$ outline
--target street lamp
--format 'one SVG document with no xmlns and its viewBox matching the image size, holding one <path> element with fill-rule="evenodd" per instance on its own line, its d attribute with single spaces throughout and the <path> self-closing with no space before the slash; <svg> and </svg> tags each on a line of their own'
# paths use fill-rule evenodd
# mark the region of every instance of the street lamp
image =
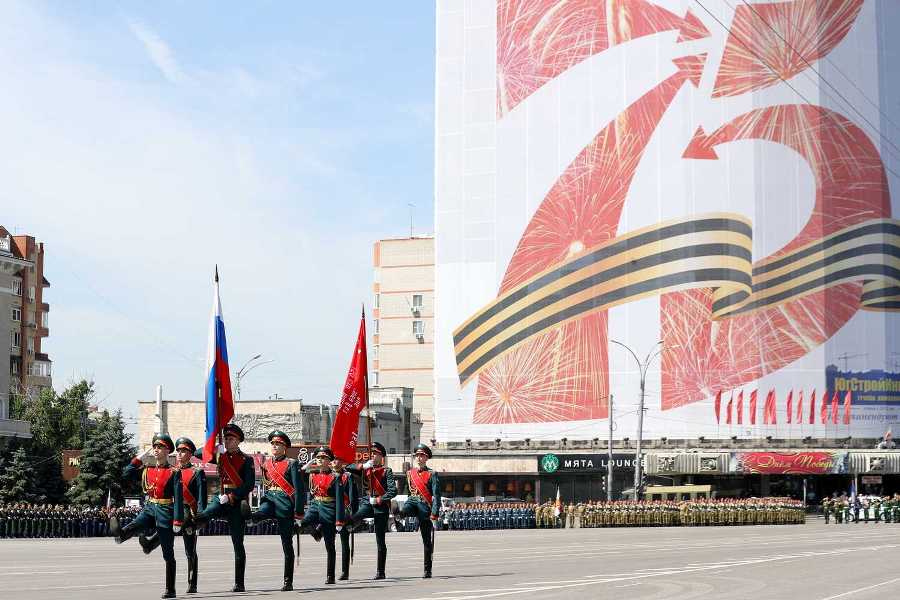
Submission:
<svg viewBox="0 0 900 600">
<path fill-rule="evenodd" d="M 241 391 L 241 379 L 256 367 L 273 362 L 274 362 L 274 359 L 261 362 L 250 366 L 255 361 L 261 358 L 262 354 L 257 354 L 246 362 L 235 374 L 235 387 L 237 398 L 240 401 Z"/>
<path fill-rule="evenodd" d="M 662 348 L 658 348 L 664 343 L 661 341 L 657 342 L 651 349 L 643 362 L 639 359 L 637 355 L 630 347 L 623 343 L 615 340 L 609 341 L 624 348 L 632 355 L 638 365 L 640 377 L 640 395 L 638 415 L 637 436 L 633 493 L 634 500 L 638 501 L 639 489 L 641 482 L 641 456 L 642 434 L 643 418 L 645 402 L 645 383 L 646 375 L 652 360 L 662 352 Z"/>
</svg>

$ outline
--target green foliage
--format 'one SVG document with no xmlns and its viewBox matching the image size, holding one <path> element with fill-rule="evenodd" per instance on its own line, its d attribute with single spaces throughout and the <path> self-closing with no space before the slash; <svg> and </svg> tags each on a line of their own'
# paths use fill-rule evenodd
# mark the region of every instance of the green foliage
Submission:
<svg viewBox="0 0 900 600">
<path fill-rule="evenodd" d="M 28 455 L 24 448 L 20 447 L 8 457 L 4 459 L 0 465 L 0 501 L 5 503 L 24 502 L 34 503 L 42 502 L 46 499 L 36 489 L 34 483 L 34 475 L 29 462 Z"/>
<path fill-rule="evenodd" d="M 135 452 L 131 444 L 131 435 L 125 432 L 125 427 L 120 411 L 112 415 L 105 410 L 87 432 L 80 465 L 80 473 L 66 495 L 72 503 L 96 506 L 104 505 L 109 493 L 115 503 L 121 501 L 123 494 L 122 471 Z"/>
</svg>

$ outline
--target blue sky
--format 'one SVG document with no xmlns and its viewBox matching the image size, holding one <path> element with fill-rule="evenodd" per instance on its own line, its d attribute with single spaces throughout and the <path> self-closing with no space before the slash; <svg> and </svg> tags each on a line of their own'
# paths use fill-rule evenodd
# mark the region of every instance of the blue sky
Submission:
<svg viewBox="0 0 900 600">
<path fill-rule="evenodd" d="M 51 336 L 44 347 L 54 361 L 55 388 L 84 377 L 95 379 L 102 405 L 136 415 L 136 400 L 151 398 L 158 383 L 168 398 L 201 398 L 213 265 L 219 264 L 231 364 L 235 368 L 257 352 L 276 362 L 259 368 L 243 382 L 243 398 L 301 397 L 311 402 L 336 402 L 349 364 L 361 301 L 371 304 L 373 241 L 408 234 L 410 202 L 417 234 L 432 233 L 433 169 L 434 9 L 432 2 L 409 1 L 333 6 L 329 3 L 246 3 L 180 2 L 138 4 L 6 2 L 0 4 L 0 71 L 4 76 L 0 110 L 0 222 L 13 231 L 35 235 L 46 246 Z"/>
</svg>

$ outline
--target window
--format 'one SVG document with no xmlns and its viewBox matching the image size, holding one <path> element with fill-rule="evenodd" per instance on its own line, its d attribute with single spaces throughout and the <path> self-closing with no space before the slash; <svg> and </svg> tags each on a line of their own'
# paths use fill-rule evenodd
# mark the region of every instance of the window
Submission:
<svg viewBox="0 0 900 600">
<path fill-rule="evenodd" d="M 22 280 L 15 278 L 12 281 L 12 290 L 14 295 L 18 296 L 22 296 Z"/>
<path fill-rule="evenodd" d="M 21 343 L 21 336 L 20 332 L 16 331 L 12 331 L 10 334 L 11 345 L 11 349 L 16 350 L 20 349 Z"/>
<path fill-rule="evenodd" d="M 29 289 L 29 299 L 33 302 L 35 299 L 35 288 L 36 287 L 32 286 Z"/>
<path fill-rule="evenodd" d="M 379 386 L 379 371 L 375 371 L 371 374 L 373 375 L 372 380 L 372 384 L 375 388 Z"/>
<path fill-rule="evenodd" d="M 28 352 L 33 354 L 34 352 L 34 339 L 32 338 L 28 338 L 27 342 Z"/>
<path fill-rule="evenodd" d="M 45 312 L 42 312 L 41 321 L 41 325 L 44 329 L 49 327 L 49 313 Z"/>
<path fill-rule="evenodd" d="M 420 320 L 413 320 L 413 332 L 415 336 L 424 336 L 425 329 L 424 328 L 424 322 Z"/>
<path fill-rule="evenodd" d="M 13 360 L 11 363 L 11 374 L 17 376 L 19 371 L 18 361 Z"/>
<path fill-rule="evenodd" d="M 11 310 L 11 317 L 12 321 L 16 322 L 20 322 L 22 317 L 22 313 L 20 308 L 14 307 Z"/>
<path fill-rule="evenodd" d="M 377 309 L 380 308 L 380 294 L 376 293 L 377 294 L 374 294 L 373 304 L 373 308 Z"/>
<path fill-rule="evenodd" d="M 378 360 L 379 358 L 379 345 L 373 345 L 373 360 Z"/>
<path fill-rule="evenodd" d="M 414 294 L 412 297 L 412 306 L 414 310 L 421 310 L 423 306 L 423 296 L 420 294 Z"/>
<path fill-rule="evenodd" d="M 374 318 L 373 323 L 373 333 L 376 335 L 380 334 L 379 333 L 379 320 Z"/>
</svg>

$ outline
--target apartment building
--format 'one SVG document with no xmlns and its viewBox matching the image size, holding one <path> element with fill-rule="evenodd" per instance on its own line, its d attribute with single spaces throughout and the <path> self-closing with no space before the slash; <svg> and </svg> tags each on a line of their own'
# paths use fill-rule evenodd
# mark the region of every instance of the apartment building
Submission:
<svg viewBox="0 0 900 600">
<path fill-rule="evenodd" d="M 52 385 L 51 372 L 51 361 L 42 348 L 42 341 L 49 336 L 49 305 L 44 300 L 44 289 L 50 285 L 44 276 L 44 246 L 29 235 L 12 235 L 4 228 L 0 226 L 0 323 L 8 333 L 9 344 L 0 344 L 0 361 L 8 367 L 0 370 L 0 435 L 27 435 L 28 423 L 9 420 L 10 400 L 15 395 L 33 395 Z"/>
<path fill-rule="evenodd" d="M 374 246 L 374 284 L 370 387 L 405 387 L 413 389 L 412 413 L 418 416 L 421 423 L 420 436 L 427 444 L 434 435 L 433 401 L 434 263 L 434 237 L 412 237 L 377 241 Z"/>
</svg>

